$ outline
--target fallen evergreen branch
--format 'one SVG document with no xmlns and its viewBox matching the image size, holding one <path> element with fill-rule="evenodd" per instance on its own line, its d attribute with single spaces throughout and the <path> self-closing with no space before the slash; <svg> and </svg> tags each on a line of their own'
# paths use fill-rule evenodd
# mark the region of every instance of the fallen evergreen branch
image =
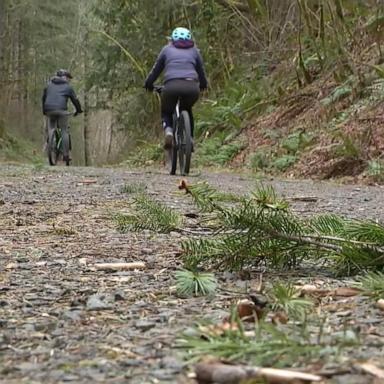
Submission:
<svg viewBox="0 0 384 384">
<path fill-rule="evenodd" d="M 362 289 L 363 293 L 373 297 L 375 300 L 384 298 L 384 273 L 380 272 L 369 272 L 364 276 L 359 279 L 358 287 Z"/>
<path fill-rule="evenodd" d="M 130 230 L 135 231 L 139 231 L 147 229 L 158 232 L 168 233 L 179 228 L 182 222 L 181 215 L 174 210 L 161 203 L 156 201 L 146 194 L 139 194 L 133 198 L 133 205 L 135 210 L 133 214 L 116 214 L 114 219 L 120 232 L 125 233 Z"/>
<path fill-rule="evenodd" d="M 189 329 L 177 339 L 177 346 L 187 351 L 188 358 L 192 361 L 196 361 L 205 356 L 210 356 L 231 361 L 243 361 L 262 366 L 289 367 L 300 362 L 305 363 L 319 356 L 320 352 L 332 354 L 336 352 L 329 346 L 329 339 L 323 342 L 322 337 L 316 338 L 311 342 L 300 327 L 295 327 L 288 329 L 280 329 L 274 325 L 259 321 L 255 331 L 248 332 L 243 330 L 241 323 L 235 320 L 231 325 L 227 324 L 198 325 L 193 331 Z M 340 349 L 345 344 L 335 341 Z"/>
<path fill-rule="evenodd" d="M 183 187 L 203 213 L 208 211 L 212 222 L 216 222 L 216 228 L 202 237 L 191 238 L 182 243 L 186 265 L 193 268 L 203 263 L 211 263 L 217 267 L 235 269 L 262 264 L 281 268 L 294 267 L 303 260 L 322 260 L 330 265 L 339 274 L 350 274 L 369 269 L 384 269 L 384 227 L 376 222 L 346 219 L 333 214 L 323 215 L 308 219 L 303 219 L 291 212 L 287 203 L 278 198 L 273 188 L 260 186 L 249 196 L 231 200 L 231 204 L 220 198 L 220 193 L 206 183 L 200 183 L 193 186 L 184 185 Z"/>
</svg>

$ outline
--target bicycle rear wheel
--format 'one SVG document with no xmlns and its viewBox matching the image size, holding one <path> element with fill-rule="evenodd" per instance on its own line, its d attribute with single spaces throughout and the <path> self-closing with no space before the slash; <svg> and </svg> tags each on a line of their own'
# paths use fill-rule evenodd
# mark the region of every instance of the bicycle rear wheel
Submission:
<svg viewBox="0 0 384 384">
<path fill-rule="evenodd" d="M 178 144 L 175 139 L 175 135 L 178 130 L 177 125 L 177 118 L 175 114 L 173 116 L 173 137 L 172 148 L 170 149 L 171 165 L 170 175 L 175 175 L 177 167 L 177 166 Z"/>
<path fill-rule="evenodd" d="M 180 172 L 183 176 L 189 174 L 190 166 L 192 151 L 191 128 L 190 119 L 189 115 L 187 111 L 182 111 L 180 115 L 178 128 L 177 133 L 178 149 L 178 153 Z"/>
<path fill-rule="evenodd" d="M 58 156 L 59 156 L 59 152 L 57 144 L 58 140 L 57 139 L 57 133 L 56 129 L 51 129 L 48 134 L 48 156 L 49 164 L 53 166 L 57 164 Z"/>
</svg>

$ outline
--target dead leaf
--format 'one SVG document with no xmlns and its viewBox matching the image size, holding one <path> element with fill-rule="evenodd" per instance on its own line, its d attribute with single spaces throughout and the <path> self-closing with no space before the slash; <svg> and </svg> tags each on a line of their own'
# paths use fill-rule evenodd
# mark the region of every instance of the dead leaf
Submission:
<svg viewBox="0 0 384 384">
<path fill-rule="evenodd" d="M 289 319 L 286 313 L 282 312 L 278 312 L 274 313 L 271 320 L 272 320 L 272 323 L 276 325 L 281 324 L 285 324 L 287 323 Z"/>
<path fill-rule="evenodd" d="M 237 311 L 239 318 L 243 320 L 244 321 L 253 322 L 257 319 L 261 319 L 263 317 L 265 308 L 258 305 L 255 302 L 248 299 L 244 299 L 237 302 Z"/>
</svg>

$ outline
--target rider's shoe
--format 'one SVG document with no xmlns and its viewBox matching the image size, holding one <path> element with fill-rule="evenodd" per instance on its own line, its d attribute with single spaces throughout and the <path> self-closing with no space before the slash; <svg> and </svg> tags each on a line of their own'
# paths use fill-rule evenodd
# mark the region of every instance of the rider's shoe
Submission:
<svg viewBox="0 0 384 384">
<path fill-rule="evenodd" d="M 170 127 L 166 127 L 164 133 L 165 137 L 164 146 L 165 149 L 169 149 L 172 147 L 173 135 L 173 129 Z"/>
</svg>

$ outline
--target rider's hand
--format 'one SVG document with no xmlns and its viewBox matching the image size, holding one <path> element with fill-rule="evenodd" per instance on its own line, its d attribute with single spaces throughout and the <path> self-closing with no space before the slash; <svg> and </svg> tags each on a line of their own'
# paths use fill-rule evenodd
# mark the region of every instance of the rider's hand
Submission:
<svg viewBox="0 0 384 384">
<path fill-rule="evenodd" d="M 74 116 L 77 116 L 79 114 L 83 113 L 83 112 L 81 109 L 80 111 L 76 111 L 74 114 Z"/>
</svg>

